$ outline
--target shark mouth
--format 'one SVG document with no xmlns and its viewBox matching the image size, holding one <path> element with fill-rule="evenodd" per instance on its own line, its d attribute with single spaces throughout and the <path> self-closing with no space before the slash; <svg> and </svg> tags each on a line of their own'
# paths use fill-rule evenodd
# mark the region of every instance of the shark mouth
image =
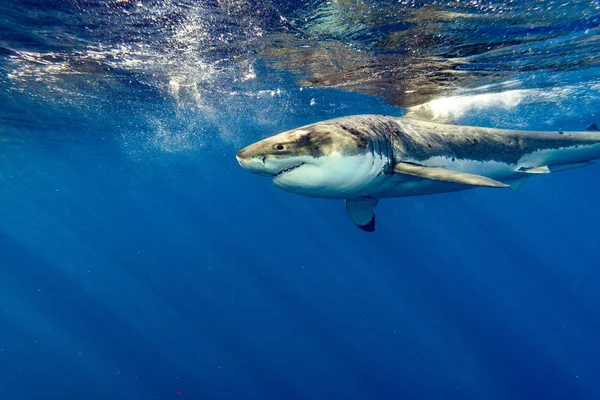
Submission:
<svg viewBox="0 0 600 400">
<path fill-rule="evenodd" d="M 303 162 L 299 164 L 285 169 L 281 171 L 274 175 L 274 177 L 278 177 L 284 174 L 285 173 L 295 169 L 305 164 L 304 162 Z"/>
</svg>

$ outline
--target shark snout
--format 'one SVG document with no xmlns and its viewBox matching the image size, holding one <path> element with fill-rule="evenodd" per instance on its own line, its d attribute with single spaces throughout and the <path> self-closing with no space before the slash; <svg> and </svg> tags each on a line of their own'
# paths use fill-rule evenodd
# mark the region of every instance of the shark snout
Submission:
<svg viewBox="0 0 600 400">
<path fill-rule="evenodd" d="M 268 170 L 266 165 L 264 156 L 260 156 L 251 151 L 251 149 L 245 148 L 237 152 L 236 158 L 241 167 L 248 171 L 256 174 L 266 176 L 270 176 L 274 174 Z"/>
<path fill-rule="evenodd" d="M 252 158 L 252 154 L 248 151 L 248 147 L 241 149 L 236 155 L 236 158 L 240 164 L 244 161 L 250 158 Z"/>
</svg>

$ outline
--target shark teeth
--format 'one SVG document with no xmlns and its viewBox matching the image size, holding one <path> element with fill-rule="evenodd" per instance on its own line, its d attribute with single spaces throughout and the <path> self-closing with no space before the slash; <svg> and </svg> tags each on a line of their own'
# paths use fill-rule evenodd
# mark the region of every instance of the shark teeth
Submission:
<svg viewBox="0 0 600 400">
<path fill-rule="evenodd" d="M 274 175 L 276 177 L 281 175 L 286 172 L 288 172 L 301 166 L 305 164 L 304 161 L 303 163 L 287 168 L 281 171 Z"/>
</svg>

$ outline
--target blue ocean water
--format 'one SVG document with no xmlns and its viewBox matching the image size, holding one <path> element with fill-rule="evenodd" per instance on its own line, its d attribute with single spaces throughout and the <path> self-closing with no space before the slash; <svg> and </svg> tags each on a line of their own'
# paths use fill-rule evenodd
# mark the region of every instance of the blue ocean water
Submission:
<svg viewBox="0 0 600 400">
<path fill-rule="evenodd" d="M 361 113 L 402 114 L 423 103 L 435 118 L 504 128 L 580 130 L 600 118 L 600 12 L 598 2 L 455 2 L 235 1 L 177 2 L 13 1 L 3 1 L 0 29 L 0 399 L 557 399 L 600 399 L 600 329 L 599 166 L 533 178 L 518 192 L 479 189 L 440 195 L 380 201 L 377 231 L 371 235 L 354 228 L 341 201 L 306 198 L 287 193 L 240 168 L 234 156 L 241 147 L 273 134 L 319 120 Z"/>
</svg>

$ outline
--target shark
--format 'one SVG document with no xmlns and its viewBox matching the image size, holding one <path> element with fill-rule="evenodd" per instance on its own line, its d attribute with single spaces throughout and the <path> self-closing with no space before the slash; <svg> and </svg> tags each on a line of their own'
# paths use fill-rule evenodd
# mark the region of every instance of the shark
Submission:
<svg viewBox="0 0 600 400">
<path fill-rule="evenodd" d="M 600 133 L 595 123 L 583 131 L 525 131 L 439 123 L 411 118 L 369 114 L 348 116 L 321 121 L 277 134 L 249 145 L 238 152 L 236 158 L 242 168 L 255 174 L 271 178 L 274 185 L 288 192 L 310 197 L 344 200 L 348 215 L 355 225 L 367 232 L 375 231 L 375 209 L 380 199 L 437 194 L 478 188 L 511 189 L 516 192 L 524 182 L 532 177 L 587 166 L 600 157 Z"/>
</svg>

